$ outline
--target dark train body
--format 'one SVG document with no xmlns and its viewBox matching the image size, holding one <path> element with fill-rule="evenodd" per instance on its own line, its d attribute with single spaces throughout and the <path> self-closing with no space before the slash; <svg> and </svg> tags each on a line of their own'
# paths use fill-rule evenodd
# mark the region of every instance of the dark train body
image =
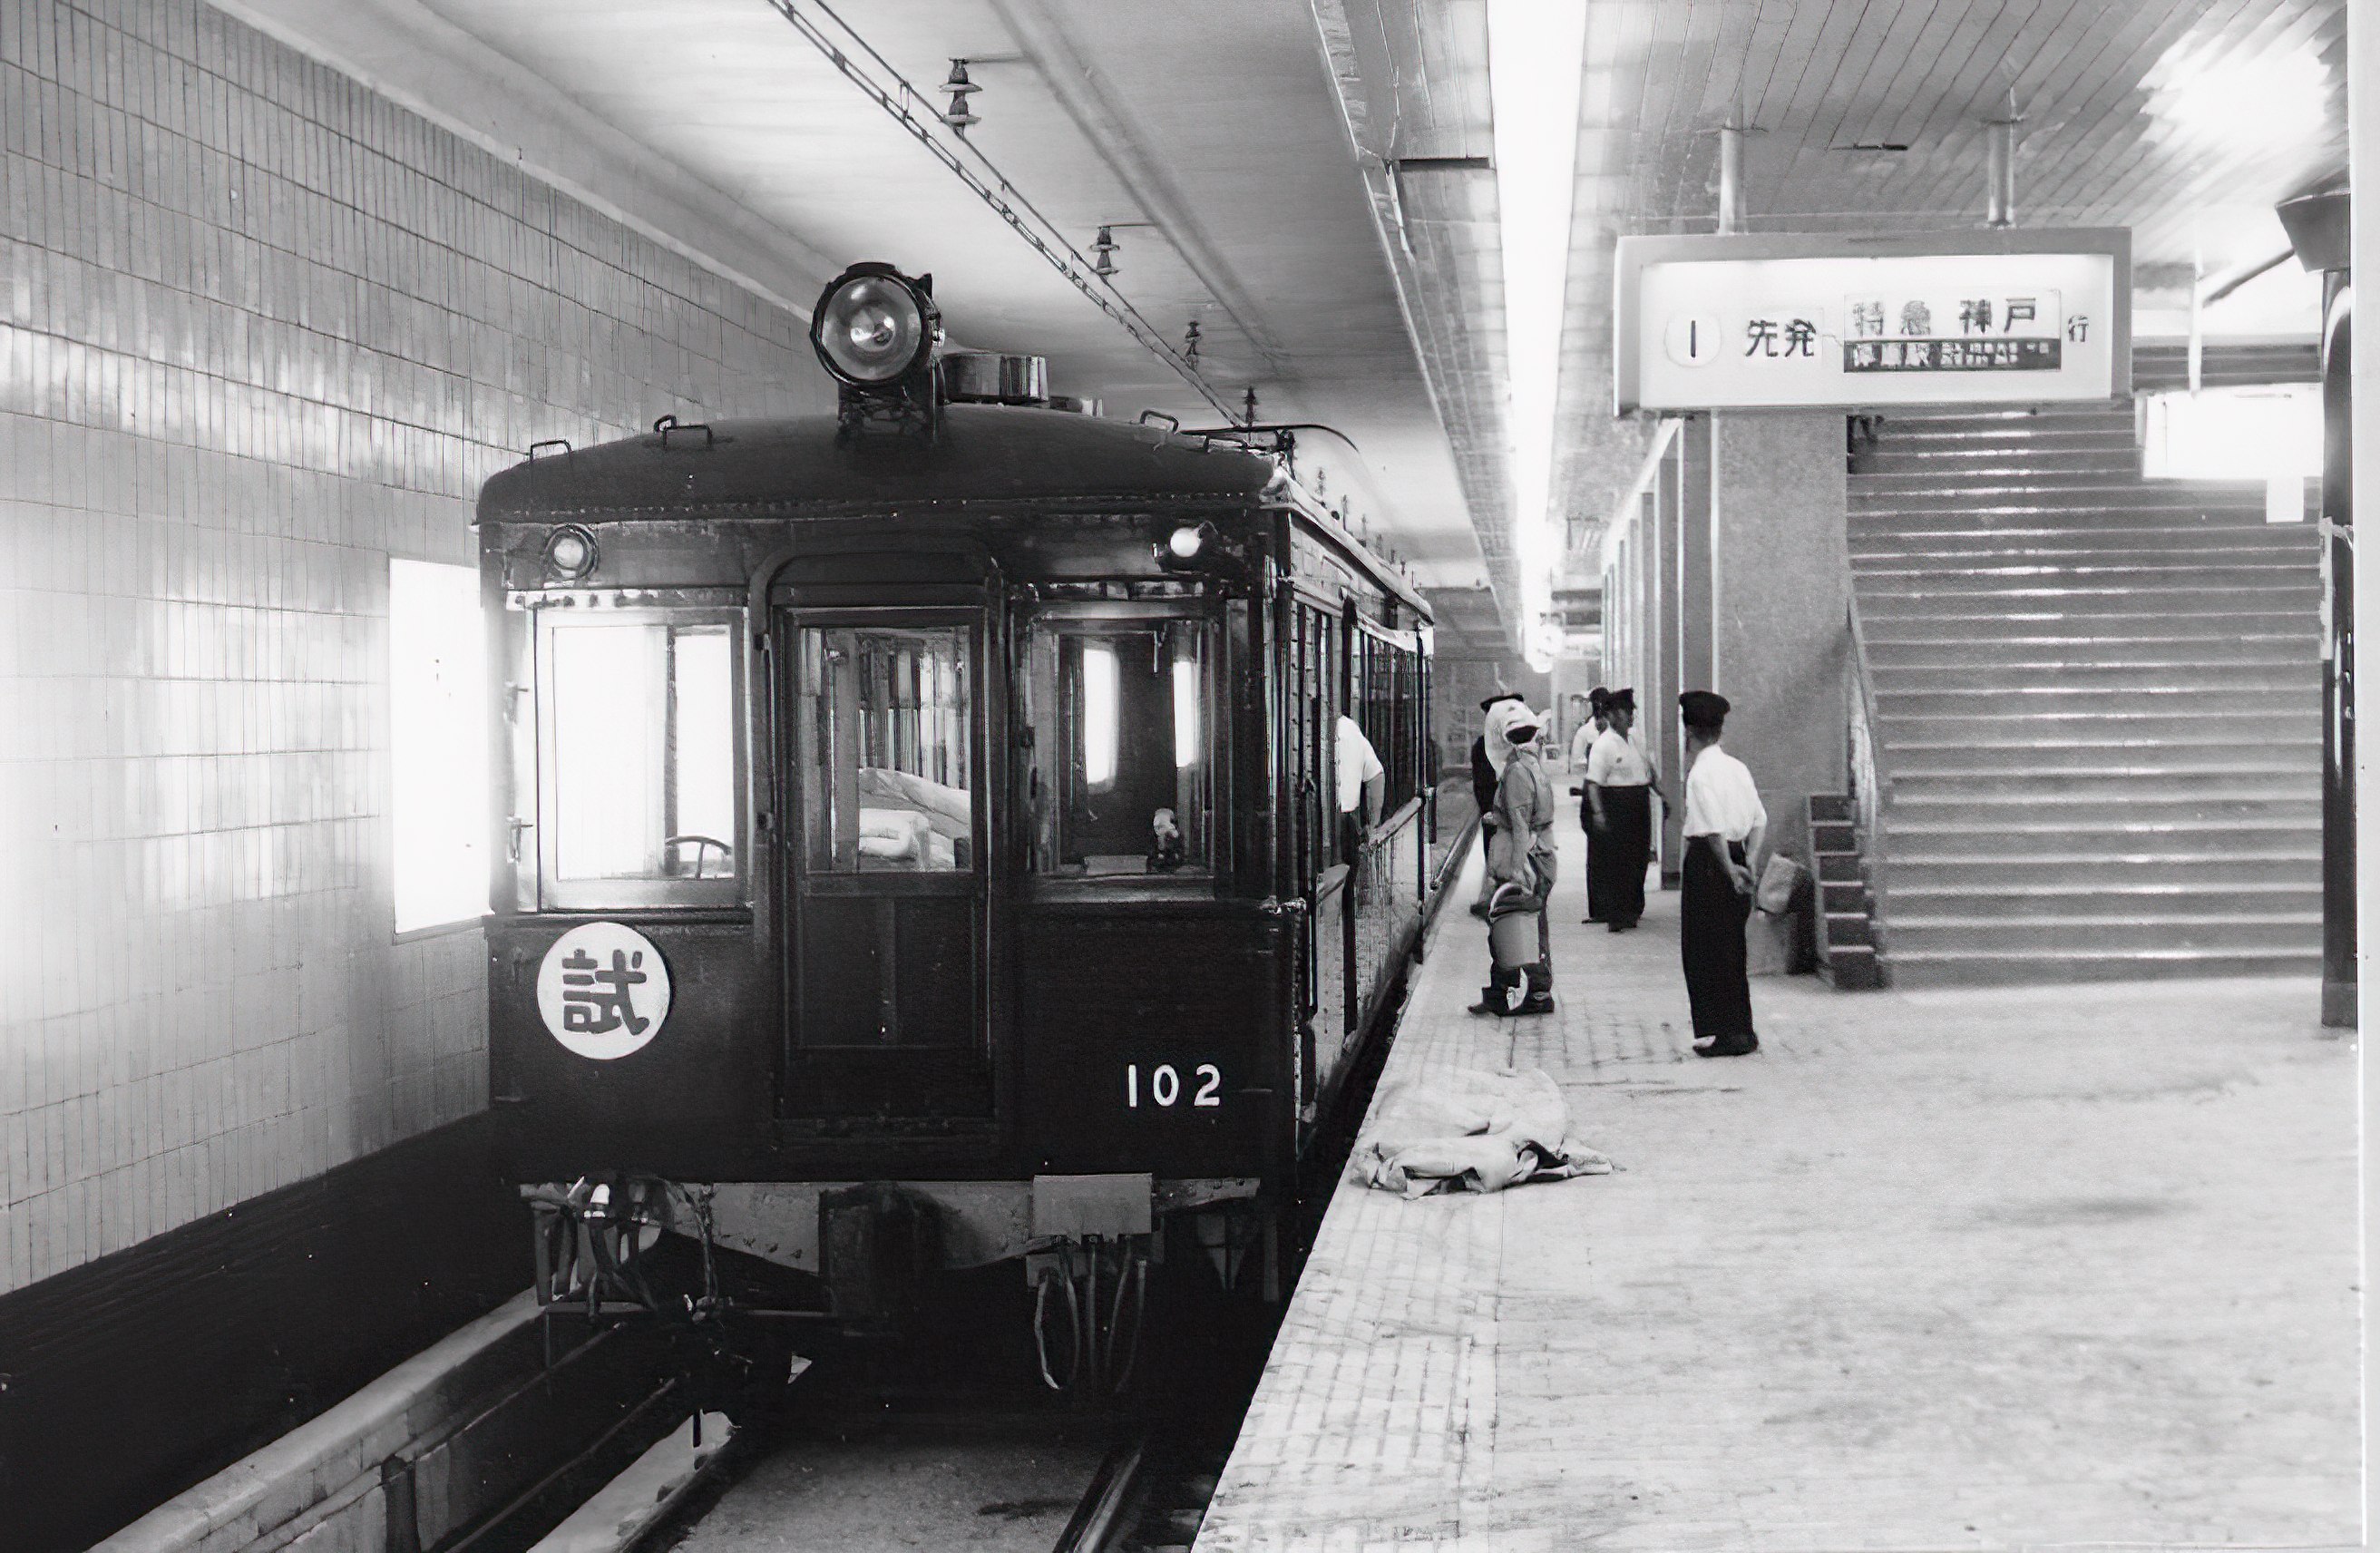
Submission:
<svg viewBox="0 0 2380 1553">
<path fill-rule="evenodd" d="M 1218 440 L 1041 408 L 940 406 L 930 435 L 856 435 L 833 418 L 685 428 L 532 459 L 491 479 L 479 504 L 483 588 L 494 640 L 497 874 L 490 931 L 492 1091 L 511 1174 L 524 1183 L 646 1182 L 679 1229 L 694 1201 L 719 1242 L 820 1272 L 820 1198 L 839 1183 L 895 1183 L 931 1209 L 940 1259 L 975 1265 L 1179 1214 L 1276 1212 L 1420 928 L 1427 884 L 1427 606 L 1267 458 Z M 1332 727 L 1343 710 L 1364 726 L 1389 773 L 1383 820 L 1367 842 L 1347 833 L 1335 811 Z"/>
</svg>

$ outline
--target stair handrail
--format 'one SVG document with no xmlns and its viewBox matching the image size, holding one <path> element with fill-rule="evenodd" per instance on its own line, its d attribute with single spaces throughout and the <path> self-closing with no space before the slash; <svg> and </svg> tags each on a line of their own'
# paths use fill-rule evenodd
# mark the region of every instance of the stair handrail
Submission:
<svg viewBox="0 0 2380 1553">
<path fill-rule="evenodd" d="M 1886 892 L 1886 808 L 1890 796 L 1890 779 L 1881 762 L 1881 720 L 1856 593 L 1846 603 L 1852 673 L 1853 702 L 1847 722 L 1848 759 L 1854 830 L 1871 899 L 1873 920 L 1882 922 Z"/>
</svg>

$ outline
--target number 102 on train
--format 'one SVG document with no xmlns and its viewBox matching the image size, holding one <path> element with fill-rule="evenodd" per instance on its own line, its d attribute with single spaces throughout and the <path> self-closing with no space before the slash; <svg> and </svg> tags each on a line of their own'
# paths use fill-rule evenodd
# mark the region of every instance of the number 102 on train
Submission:
<svg viewBox="0 0 2380 1553">
<path fill-rule="evenodd" d="M 1127 1109 L 1140 1109 L 1146 1106 L 1165 1110 L 1183 1104 L 1195 1108 L 1220 1108 L 1222 1078 L 1219 1065 L 1203 1062 L 1191 1069 L 1186 1081 L 1183 1070 L 1171 1062 L 1149 1065 L 1133 1062 L 1125 1064 L 1123 1077 L 1124 1103 Z M 1184 1095 L 1185 1082 L 1194 1086 L 1187 1096 Z"/>
</svg>

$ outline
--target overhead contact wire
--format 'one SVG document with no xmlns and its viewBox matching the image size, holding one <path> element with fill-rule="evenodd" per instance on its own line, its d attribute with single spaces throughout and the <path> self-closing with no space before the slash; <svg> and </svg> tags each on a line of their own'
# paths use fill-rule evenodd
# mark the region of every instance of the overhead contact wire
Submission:
<svg viewBox="0 0 2380 1553">
<path fill-rule="evenodd" d="M 863 91 L 982 200 L 1079 292 L 1179 375 L 1228 421 L 1235 414 L 1192 364 L 1161 335 L 1111 282 L 1102 275 L 1095 286 L 1087 276 L 1097 274 L 1087 259 L 982 151 L 962 140 L 967 151 L 999 186 L 996 189 L 928 128 L 927 115 L 939 124 L 929 99 L 822 0 L 809 1 L 898 85 L 898 95 L 871 77 L 792 0 L 767 1 L 844 77 Z M 1027 224 L 1026 215 L 1043 230 L 1038 233 Z"/>
</svg>

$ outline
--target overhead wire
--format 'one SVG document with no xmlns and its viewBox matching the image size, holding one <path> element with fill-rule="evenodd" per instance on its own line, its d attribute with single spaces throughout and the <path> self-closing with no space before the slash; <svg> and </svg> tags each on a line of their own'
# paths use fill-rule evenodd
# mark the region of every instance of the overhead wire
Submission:
<svg viewBox="0 0 2380 1553">
<path fill-rule="evenodd" d="M 1081 293 L 1185 382 L 1228 421 L 1234 413 L 1195 366 L 1160 334 L 1111 280 L 1100 274 L 1051 220 L 1039 212 L 985 152 L 962 138 L 967 159 L 948 146 L 929 126 L 942 122 L 928 98 L 847 22 L 821 0 L 767 0 L 840 73 L 872 99 Z M 896 85 L 889 87 L 874 79 L 806 12 L 806 6 L 823 16 Z M 981 166 L 981 172 L 968 165 L 967 157 Z"/>
</svg>

